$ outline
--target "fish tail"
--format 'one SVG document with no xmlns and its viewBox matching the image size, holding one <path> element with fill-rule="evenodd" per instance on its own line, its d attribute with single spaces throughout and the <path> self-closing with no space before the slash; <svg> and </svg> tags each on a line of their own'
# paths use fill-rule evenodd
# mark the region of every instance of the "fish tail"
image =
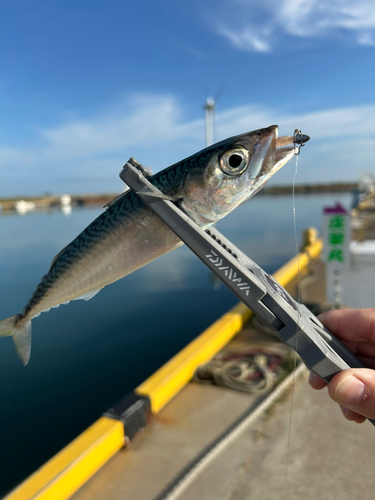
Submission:
<svg viewBox="0 0 375 500">
<path fill-rule="evenodd" d="M 20 358 L 24 365 L 27 365 L 30 357 L 31 347 L 31 320 L 27 320 L 26 322 L 18 321 L 16 323 L 17 316 L 12 316 L 0 322 L 0 337 L 12 335 L 16 350 Z"/>
</svg>

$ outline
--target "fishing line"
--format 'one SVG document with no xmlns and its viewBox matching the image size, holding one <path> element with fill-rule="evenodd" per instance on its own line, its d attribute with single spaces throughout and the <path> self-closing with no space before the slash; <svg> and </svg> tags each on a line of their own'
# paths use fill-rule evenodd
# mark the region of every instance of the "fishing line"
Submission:
<svg viewBox="0 0 375 500">
<path fill-rule="evenodd" d="M 301 299 L 301 289 L 299 253 L 299 248 L 298 244 L 296 218 L 295 191 L 295 186 L 298 169 L 298 161 L 301 145 L 299 147 L 295 141 L 295 152 L 296 160 L 292 188 L 292 205 L 293 215 L 294 235 L 297 263 L 297 313 L 299 319 L 299 306 Z M 294 400 L 295 382 L 295 377 L 297 361 L 297 344 L 294 353 L 293 377 L 291 391 L 291 397 L 289 417 L 288 432 L 287 444 L 286 463 L 285 474 L 284 497 L 287 498 L 288 479 L 290 455 L 290 446 L 292 423 L 293 404 Z M 295 140 L 298 133 L 302 136 L 302 132 L 296 129 L 294 133 Z M 299 326 L 297 321 L 297 323 L 297 333 Z"/>
<path fill-rule="evenodd" d="M 295 188 L 296 178 L 298 171 L 298 163 L 299 153 L 296 156 L 296 162 L 294 175 L 293 179 L 292 198 L 293 213 L 294 235 L 296 252 L 297 260 L 298 278 L 297 283 L 297 301 L 299 304 L 301 300 L 300 273 L 299 248 L 298 243 L 297 232 L 296 221 L 296 217 L 295 194 Z"/>
</svg>

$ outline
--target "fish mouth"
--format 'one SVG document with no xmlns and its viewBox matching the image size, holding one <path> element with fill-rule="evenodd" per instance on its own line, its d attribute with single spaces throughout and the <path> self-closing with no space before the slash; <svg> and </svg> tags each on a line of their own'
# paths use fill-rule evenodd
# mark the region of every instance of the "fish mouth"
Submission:
<svg viewBox="0 0 375 500">
<path fill-rule="evenodd" d="M 248 170 L 248 177 L 255 180 L 266 173 L 271 171 L 274 165 L 274 159 L 276 147 L 276 143 L 278 134 L 278 125 L 272 125 L 272 126 L 249 133 L 248 141 L 249 139 L 248 149 L 252 154 Z M 255 136 L 256 143 L 252 142 Z"/>
<path fill-rule="evenodd" d="M 275 165 L 274 163 L 273 174 L 277 171 L 289 161 L 296 152 L 296 150 L 310 140 L 310 136 L 300 133 L 294 135 L 282 136 L 277 138 L 276 143 L 274 159 Z"/>
<path fill-rule="evenodd" d="M 255 135 L 258 137 L 256 145 L 253 146 L 253 152 L 248 169 L 248 178 L 265 182 L 287 163 L 293 156 L 299 152 L 299 148 L 305 144 L 311 138 L 296 129 L 294 135 L 290 135 L 278 137 L 278 125 L 273 125 L 266 128 L 260 129 L 248 134 L 248 149 L 251 150 L 251 145 Z"/>
<path fill-rule="evenodd" d="M 255 131 L 258 137 L 258 141 L 253 150 L 254 151 L 247 171 L 248 178 L 252 180 L 252 186 L 250 190 L 248 198 L 254 196 L 278 170 L 282 168 L 295 154 L 298 154 L 298 149 L 311 138 L 307 136 L 296 132 L 292 135 L 278 137 L 278 125 L 273 125 L 269 127 Z"/>
</svg>

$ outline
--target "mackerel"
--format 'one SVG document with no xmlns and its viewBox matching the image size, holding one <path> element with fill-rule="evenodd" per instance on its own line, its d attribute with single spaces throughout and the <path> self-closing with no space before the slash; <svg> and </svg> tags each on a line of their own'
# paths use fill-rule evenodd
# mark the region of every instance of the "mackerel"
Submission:
<svg viewBox="0 0 375 500">
<path fill-rule="evenodd" d="M 31 320 L 42 312 L 77 299 L 89 300 L 105 286 L 129 274 L 182 245 L 181 240 L 129 189 L 110 203 L 107 209 L 53 258 L 49 271 L 38 285 L 21 313 L 0 322 L 0 336 L 12 335 L 17 352 L 23 363 L 28 364 L 31 347 Z M 149 178 L 158 189 L 175 201 L 182 210 L 203 228 L 207 228 L 224 217 L 259 191 L 264 185 L 294 154 L 293 136 L 278 137 L 278 127 L 275 125 L 226 139 L 211 146 L 171 166 Z"/>
</svg>

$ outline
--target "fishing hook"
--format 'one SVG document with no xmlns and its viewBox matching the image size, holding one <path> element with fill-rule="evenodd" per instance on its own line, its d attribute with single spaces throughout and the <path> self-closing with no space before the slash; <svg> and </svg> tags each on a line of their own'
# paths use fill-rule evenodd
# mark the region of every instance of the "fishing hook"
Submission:
<svg viewBox="0 0 375 500">
<path fill-rule="evenodd" d="M 310 138 L 309 136 L 303 134 L 301 130 L 297 129 L 295 129 L 293 137 L 294 147 L 294 153 L 295 155 L 299 155 L 301 149 Z"/>
<path fill-rule="evenodd" d="M 294 153 L 297 157 L 300 153 L 301 148 L 303 145 L 301 139 L 300 139 L 302 135 L 302 131 L 298 129 L 295 129 L 294 134 L 294 140 L 293 138 L 294 146 Z"/>
</svg>

